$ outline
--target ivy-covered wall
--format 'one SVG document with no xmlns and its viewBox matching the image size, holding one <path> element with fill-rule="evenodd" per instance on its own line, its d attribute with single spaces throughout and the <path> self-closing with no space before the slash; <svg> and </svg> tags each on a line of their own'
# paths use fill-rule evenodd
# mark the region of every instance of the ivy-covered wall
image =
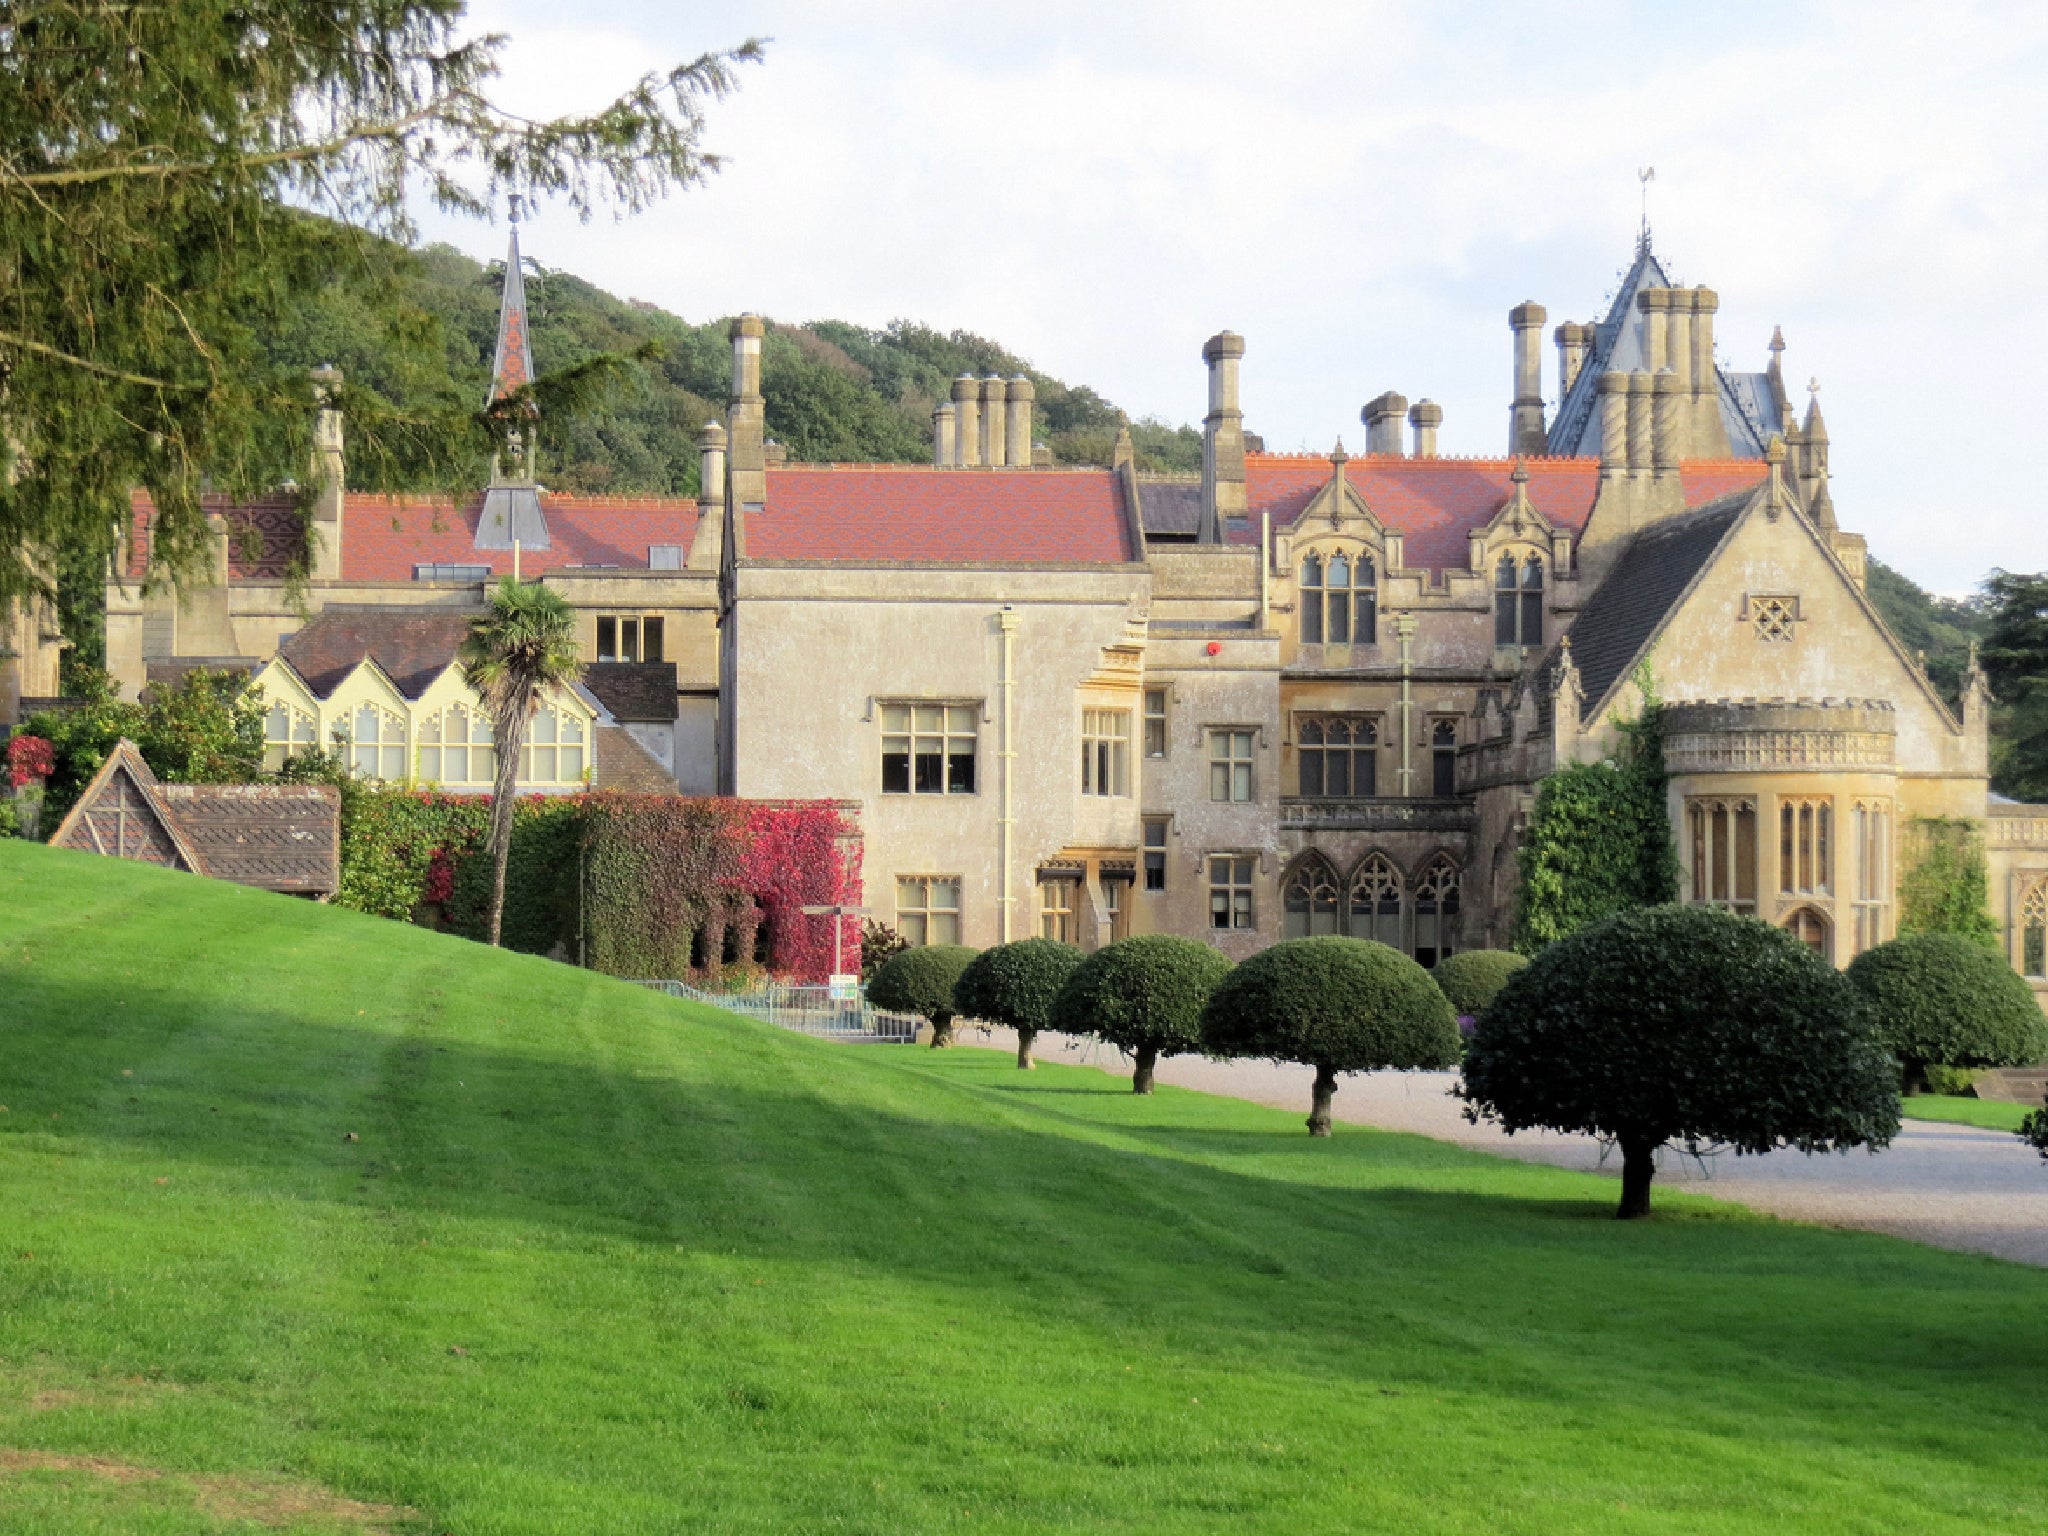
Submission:
<svg viewBox="0 0 2048 1536">
<path fill-rule="evenodd" d="M 832 966 L 832 918 L 802 915 L 802 906 L 859 903 L 857 829 L 833 804 L 819 802 L 762 803 L 702 798 L 598 794 L 521 797 L 516 805 L 502 937 L 506 947 L 576 961 L 618 976 L 714 978 L 756 966 L 799 980 L 822 980 Z M 349 782 L 343 783 L 342 874 L 336 904 L 390 918 L 433 921 L 472 938 L 482 938 L 489 893 L 488 796 L 449 796 Z M 846 952 L 858 956 L 859 938 L 853 932 Z"/>
<path fill-rule="evenodd" d="M 1921 817 L 1907 823 L 1900 884 L 1899 937 L 1936 932 L 1959 933 L 1995 948 L 1999 942 L 1998 922 L 1990 915 L 1987 867 L 1980 823 L 1967 818 Z"/>
</svg>

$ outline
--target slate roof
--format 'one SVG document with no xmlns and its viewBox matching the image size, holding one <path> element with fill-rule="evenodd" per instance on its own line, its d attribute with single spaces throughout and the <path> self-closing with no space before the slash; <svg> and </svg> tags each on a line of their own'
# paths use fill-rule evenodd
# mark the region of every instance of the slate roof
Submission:
<svg viewBox="0 0 2048 1536">
<path fill-rule="evenodd" d="M 1576 379 L 1559 403 L 1547 436 L 1552 455 L 1598 455 L 1600 427 L 1597 393 L 1599 375 L 1614 368 L 1629 372 L 1645 366 L 1637 317 L 1637 294 L 1643 289 L 1675 286 L 1646 242 L 1640 244 L 1604 318 L 1593 323 L 1594 343 Z M 1766 374 L 1729 374 L 1716 367 L 1721 412 L 1734 458 L 1761 459 L 1776 422 L 1756 417 L 1760 387 L 1766 399 L 1770 393 Z"/>
<path fill-rule="evenodd" d="M 678 719 L 677 670 L 674 662 L 643 663 L 611 662 L 591 664 L 585 667 L 581 681 L 615 719 L 622 722 L 651 723 L 673 723 Z"/>
<path fill-rule="evenodd" d="M 1488 524 L 1512 494 L 1513 460 L 1370 456 L 1347 461 L 1346 479 L 1386 528 L 1405 535 L 1404 557 L 1409 568 L 1465 570 L 1469 559 L 1469 533 Z M 1276 531 L 1290 528 L 1331 477 L 1330 460 L 1316 455 L 1247 455 L 1247 486 L 1250 517 L 1245 525 L 1225 529 L 1228 542 L 1256 544 L 1260 514 L 1271 512 Z M 1554 526 L 1577 536 L 1583 530 L 1599 486 L 1597 459 L 1531 459 L 1524 461 L 1530 503 Z M 1751 489 L 1765 477 L 1766 466 L 1758 460 L 1701 460 L 1681 465 L 1681 479 L 1689 506 L 1698 506 L 1734 491 Z"/>
<path fill-rule="evenodd" d="M 407 698 L 417 699 L 452 663 L 472 620 L 469 612 L 418 607 L 338 604 L 328 606 L 280 645 L 279 652 L 318 698 L 327 698 L 362 660 L 372 657 Z"/>
<path fill-rule="evenodd" d="M 341 576 L 349 581 L 412 581 L 420 564 L 488 566 L 494 576 L 512 573 L 511 548 L 479 549 L 476 537 L 485 498 L 483 492 L 463 500 L 350 492 L 344 497 Z M 650 546 L 691 546 L 698 520 L 698 504 L 691 498 L 563 495 L 543 492 L 540 497 L 548 538 L 547 548 L 521 550 L 521 575 L 529 577 L 566 566 L 613 566 L 641 571 L 650 568 Z M 273 496 L 238 502 L 222 497 L 205 498 L 206 508 L 227 518 L 229 570 L 231 580 L 282 581 L 299 539 L 298 513 L 291 497 Z M 145 492 L 133 495 L 128 579 L 139 580 L 146 574 L 153 503 Z"/>
<path fill-rule="evenodd" d="M 1200 481 L 1182 482 L 1139 480 L 1137 484 L 1143 529 L 1148 536 L 1162 536 L 1193 539 L 1199 535 L 1202 504 Z"/>
<path fill-rule="evenodd" d="M 1655 525 L 1638 534 L 1583 609 L 1569 632 L 1569 642 L 1580 676 L 1588 719 L 1592 719 L 1693 581 L 1708 564 L 1755 494 L 1753 488 L 1730 493 L 1703 507 Z M 1548 677 L 1557 653 L 1554 647 L 1541 675 Z M 1548 718 L 1547 693 L 1540 714 Z"/>
<path fill-rule="evenodd" d="M 752 560 L 1009 564 L 1120 563 L 1132 560 L 1118 474 L 1108 469 L 965 470 L 895 465 L 797 465 L 768 468 L 766 507 L 746 511 L 744 557 Z"/>
</svg>

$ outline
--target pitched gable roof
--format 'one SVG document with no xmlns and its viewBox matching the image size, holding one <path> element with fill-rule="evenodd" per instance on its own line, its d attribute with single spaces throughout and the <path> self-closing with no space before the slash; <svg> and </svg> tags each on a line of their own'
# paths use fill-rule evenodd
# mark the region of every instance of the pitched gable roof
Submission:
<svg viewBox="0 0 2048 1536">
<path fill-rule="evenodd" d="M 1036 564 L 1129 562 L 1137 556 L 1130 546 L 1119 476 L 1109 469 L 1038 469 L 966 470 L 896 465 L 796 465 L 768 468 L 766 505 L 745 511 L 745 557 L 748 561 Z"/>
<path fill-rule="evenodd" d="M 587 665 L 582 672 L 582 683 L 614 719 L 621 722 L 672 723 L 679 719 L 677 666 L 672 662 L 606 662 Z"/>
<path fill-rule="evenodd" d="M 50 838 L 51 845 L 197 872 L 200 866 L 198 856 L 169 819 L 153 794 L 159 783 L 133 742 L 120 739 Z"/>
<path fill-rule="evenodd" d="M 281 645 L 277 655 L 292 668 L 317 698 L 325 699 L 365 660 L 373 661 L 407 698 L 416 699 L 455 661 L 457 650 L 470 629 L 471 615 L 463 611 L 422 607 L 336 604 L 327 607 Z"/>
</svg>

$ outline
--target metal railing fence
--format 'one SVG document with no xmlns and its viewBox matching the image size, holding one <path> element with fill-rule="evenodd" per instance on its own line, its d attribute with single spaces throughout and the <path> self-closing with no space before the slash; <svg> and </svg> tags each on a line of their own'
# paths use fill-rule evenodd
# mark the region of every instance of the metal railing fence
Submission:
<svg viewBox="0 0 2048 1536">
<path fill-rule="evenodd" d="M 834 999 L 828 986 L 771 983 L 742 993 L 709 992 L 677 980 L 637 980 L 634 984 L 735 1013 L 818 1038 L 877 1043 L 913 1043 L 924 1021 L 917 1016 L 876 1009 L 861 1000 Z"/>
</svg>

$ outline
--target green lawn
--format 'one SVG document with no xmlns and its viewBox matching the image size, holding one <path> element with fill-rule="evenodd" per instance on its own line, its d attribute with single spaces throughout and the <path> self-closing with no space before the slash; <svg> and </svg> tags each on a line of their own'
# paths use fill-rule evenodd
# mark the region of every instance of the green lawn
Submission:
<svg viewBox="0 0 2048 1536">
<path fill-rule="evenodd" d="M 2030 1110 L 2025 1106 L 1997 1101 L 1921 1094 L 1901 1099 L 1902 1112 L 1908 1118 L 1970 1125 L 1990 1129 L 2016 1131 Z"/>
<path fill-rule="evenodd" d="M 998 1053 L 816 1044 L 539 960 L 280 898 L 18 843 L 0 843 L 0 1532 L 398 1531 L 428 1533 L 963 1532 L 1856 1533 L 2035 1531 L 2048 1521 L 2048 1273 L 1868 1235 L 1810 1230 L 1667 1194 L 1661 1220 L 1616 1224 L 1610 1182 L 1349 1127 L 1316 1143 L 1292 1114 L 1165 1089 L 1141 1101 L 1085 1068 L 1016 1073 Z"/>
</svg>

